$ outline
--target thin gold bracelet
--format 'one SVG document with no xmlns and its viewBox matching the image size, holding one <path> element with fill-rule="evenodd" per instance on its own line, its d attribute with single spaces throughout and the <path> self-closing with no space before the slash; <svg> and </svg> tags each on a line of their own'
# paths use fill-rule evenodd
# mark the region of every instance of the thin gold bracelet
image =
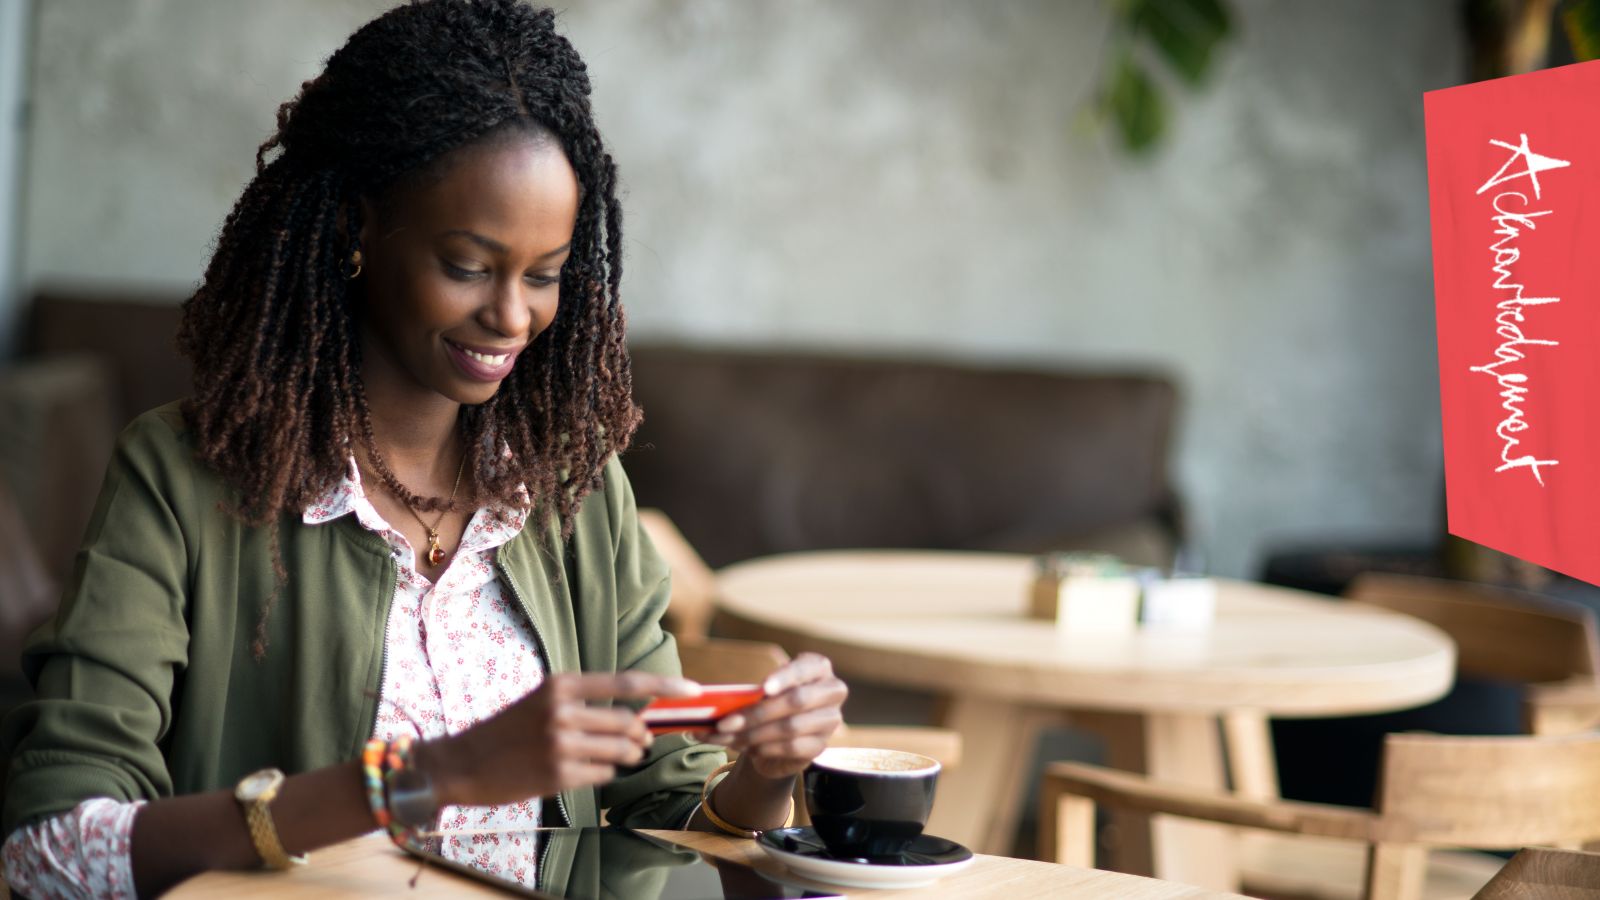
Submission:
<svg viewBox="0 0 1600 900">
<path fill-rule="evenodd" d="M 720 830 L 731 835 L 748 839 L 756 839 L 765 829 L 745 829 L 728 822 L 715 812 L 709 799 L 715 787 L 713 781 L 731 771 L 736 763 L 730 762 L 721 766 L 708 775 L 702 787 L 700 808 L 708 820 Z M 789 827 L 793 823 L 795 811 L 793 796 L 789 797 L 789 809 L 783 827 Z M 716 784 L 722 783 L 717 779 Z"/>
</svg>

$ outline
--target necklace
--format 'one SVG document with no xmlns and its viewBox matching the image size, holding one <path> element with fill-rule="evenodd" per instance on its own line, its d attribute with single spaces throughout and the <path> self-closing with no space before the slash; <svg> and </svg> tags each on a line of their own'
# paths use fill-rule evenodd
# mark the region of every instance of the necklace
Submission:
<svg viewBox="0 0 1600 900">
<path fill-rule="evenodd" d="M 446 553 L 439 543 L 438 528 L 446 514 L 449 512 L 457 494 L 464 469 L 466 458 L 464 453 L 463 455 L 452 490 L 446 502 L 446 507 L 430 526 L 409 502 L 404 505 L 427 531 L 429 549 L 425 558 L 430 567 L 438 567 L 445 559 Z"/>
</svg>

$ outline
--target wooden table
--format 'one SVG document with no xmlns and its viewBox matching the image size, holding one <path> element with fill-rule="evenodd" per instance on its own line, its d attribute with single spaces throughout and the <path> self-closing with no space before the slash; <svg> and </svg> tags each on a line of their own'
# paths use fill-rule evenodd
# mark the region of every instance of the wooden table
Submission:
<svg viewBox="0 0 1600 900">
<path fill-rule="evenodd" d="M 1332 716 L 1402 709 L 1438 699 L 1452 684 L 1455 647 L 1446 635 L 1425 623 L 1378 609 L 1258 584 L 1219 580 L 1218 616 L 1208 631 L 1139 631 L 1125 636 L 1072 635 L 1026 616 L 1032 558 L 1013 554 L 901 551 L 848 551 L 790 554 L 736 564 L 718 572 L 719 627 L 733 636 L 777 642 L 792 652 L 825 653 L 846 677 L 929 691 L 945 697 L 943 723 L 963 734 L 962 764 L 942 779 L 929 831 L 989 853 L 1010 853 L 1039 729 L 1072 713 L 1072 721 L 1105 734 L 1112 764 L 1168 780 L 1221 789 L 1231 775 L 1236 791 L 1263 798 L 1277 794 L 1267 718 Z M 1230 889 L 1237 883 L 1226 834 L 1207 826 L 1159 822 L 1149 846 L 1133 840 L 1132 868 L 1176 880 Z"/>
<path fill-rule="evenodd" d="M 265 897 L 347 898 L 407 895 L 407 883 L 419 870 L 418 862 L 394 848 L 387 838 L 374 834 L 315 852 L 310 865 L 285 872 L 213 872 L 190 879 L 166 895 L 174 900 Z M 1243 900 L 1235 895 L 1127 875 L 1031 861 L 979 856 L 973 867 L 925 888 L 900 890 L 835 889 L 852 897 L 893 898 L 996 898 L 1000 900 L 1029 900 L 1061 897 L 1136 900 Z M 716 857 L 741 862 L 787 880 L 808 883 L 789 875 L 750 841 L 721 835 L 692 832 L 655 831 L 651 834 Z M 432 866 L 419 876 L 417 897 L 489 897 L 506 895 L 488 886 Z"/>
</svg>

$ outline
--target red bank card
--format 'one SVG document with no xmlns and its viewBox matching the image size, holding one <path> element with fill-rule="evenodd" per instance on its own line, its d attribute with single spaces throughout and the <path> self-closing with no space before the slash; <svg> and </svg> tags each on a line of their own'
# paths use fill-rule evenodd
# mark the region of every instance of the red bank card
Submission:
<svg viewBox="0 0 1600 900">
<path fill-rule="evenodd" d="M 706 731 L 714 729 L 716 722 L 725 716 L 759 702 L 765 695 L 762 686 L 747 684 L 729 685 L 705 685 L 698 697 L 656 698 L 640 712 L 650 732 L 658 734 L 693 731 Z"/>
<path fill-rule="evenodd" d="M 1600 62 L 1591 62 L 1427 93 L 1424 99 L 1449 532 L 1461 537 L 1593 583 L 1600 583 L 1600 407 L 1600 114 Z"/>
</svg>

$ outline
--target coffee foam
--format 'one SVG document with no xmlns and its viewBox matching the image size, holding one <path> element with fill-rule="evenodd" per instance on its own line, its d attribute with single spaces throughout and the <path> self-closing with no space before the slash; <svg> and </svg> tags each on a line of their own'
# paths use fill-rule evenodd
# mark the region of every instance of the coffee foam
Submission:
<svg viewBox="0 0 1600 900">
<path fill-rule="evenodd" d="M 924 776 L 938 772 L 942 766 L 936 759 L 909 752 L 872 748 L 826 748 L 814 761 L 813 765 L 838 771 L 855 773 L 897 776 Z"/>
</svg>

